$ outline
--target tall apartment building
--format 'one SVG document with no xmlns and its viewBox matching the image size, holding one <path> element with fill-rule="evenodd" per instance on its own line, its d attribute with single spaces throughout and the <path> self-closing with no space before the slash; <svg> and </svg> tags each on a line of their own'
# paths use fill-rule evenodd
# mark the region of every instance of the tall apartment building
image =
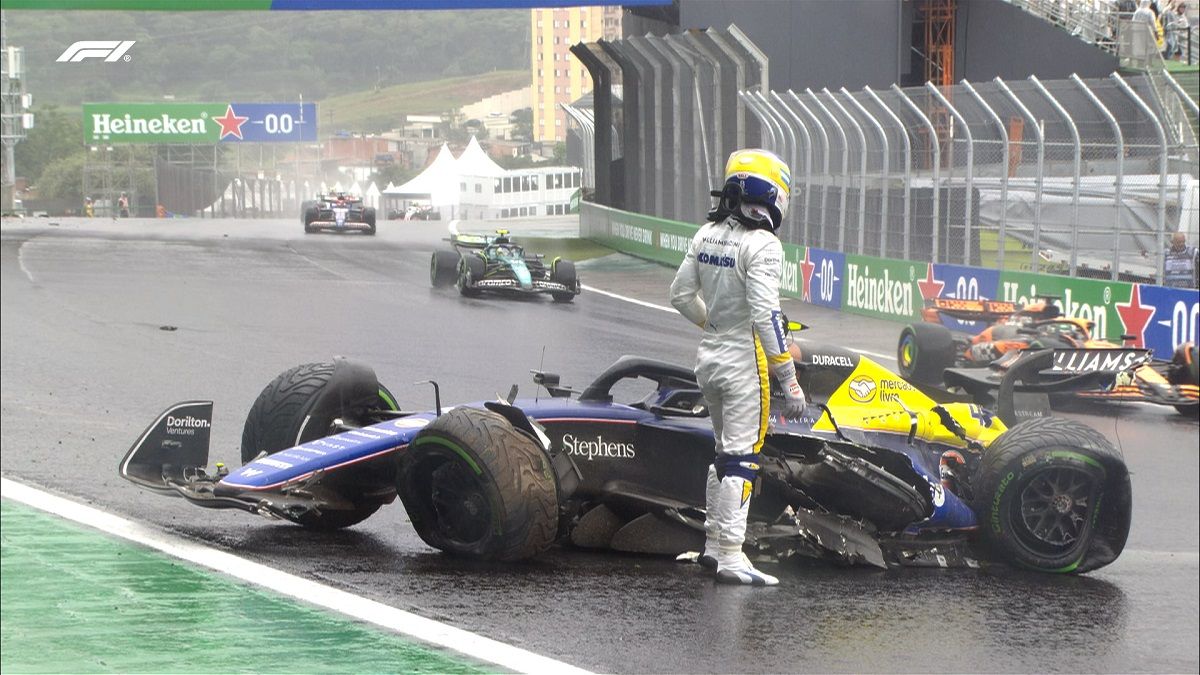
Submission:
<svg viewBox="0 0 1200 675">
<path fill-rule="evenodd" d="M 572 44 L 600 39 L 613 40 L 621 37 L 621 8 L 617 6 L 578 7 L 531 10 L 531 60 L 532 82 L 531 90 L 534 140 L 539 142 L 566 141 L 566 116 L 558 107 L 558 103 L 570 103 L 591 90 L 591 79 L 583 65 L 568 49 Z"/>
</svg>

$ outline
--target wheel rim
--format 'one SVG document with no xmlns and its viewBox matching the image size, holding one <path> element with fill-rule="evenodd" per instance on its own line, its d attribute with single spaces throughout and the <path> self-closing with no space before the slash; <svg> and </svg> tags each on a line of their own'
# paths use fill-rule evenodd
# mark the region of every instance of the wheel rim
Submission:
<svg viewBox="0 0 1200 675">
<path fill-rule="evenodd" d="M 905 335 L 902 340 L 899 349 L 899 365 L 906 370 L 911 369 L 915 356 L 915 345 L 911 335 Z"/>
<path fill-rule="evenodd" d="M 470 546 L 486 538 L 491 528 L 492 514 L 489 500 L 480 481 L 464 462 L 448 459 L 429 473 L 430 504 L 436 519 L 435 527 L 441 536 L 450 542 L 463 546 Z"/>
<path fill-rule="evenodd" d="M 1027 545 L 1035 550 L 1058 553 L 1076 546 L 1083 538 L 1091 510 L 1096 484 L 1094 476 L 1083 470 L 1071 467 L 1052 467 L 1039 472 L 1031 478 L 1021 491 L 1017 506 Z"/>
</svg>

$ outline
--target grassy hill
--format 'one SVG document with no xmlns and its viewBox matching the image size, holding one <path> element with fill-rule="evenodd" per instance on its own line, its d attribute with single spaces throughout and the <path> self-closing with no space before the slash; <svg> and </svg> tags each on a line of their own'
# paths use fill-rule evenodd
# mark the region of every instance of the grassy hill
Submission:
<svg viewBox="0 0 1200 675">
<path fill-rule="evenodd" d="M 320 122 L 323 133 L 331 133 L 336 130 L 379 131 L 396 128 L 404 114 L 437 114 L 475 102 L 483 98 L 530 85 L 530 72 L 522 70 L 506 70 L 479 75 L 459 77 L 397 85 L 336 96 L 319 101 Z"/>
</svg>

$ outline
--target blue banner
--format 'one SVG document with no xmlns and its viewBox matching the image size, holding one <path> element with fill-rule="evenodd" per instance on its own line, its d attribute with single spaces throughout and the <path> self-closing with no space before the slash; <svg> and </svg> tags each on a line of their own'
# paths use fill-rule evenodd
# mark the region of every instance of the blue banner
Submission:
<svg viewBox="0 0 1200 675">
<path fill-rule="evenodd" d="M 1134 283 L 1128 303 L 1115 303 L 1115 309 L 1123 325 L 1123 332 L 1133 336 L 1133 345 L 1153 349 L 1155 358 L 1170 359 L 1176 347 L 1185 342 L 1196 342 L 1200 312 L 1200 291 L 1170 288 Z"/>
<path fill-rule="evenodd" d="M 841 310 L 842 283 L 845 272 L 845 257 L 843 253 L 808 247 L 800 264 L 803 283 L 802 299 L 807 302 Z"/>
<path fill-rule="evenodd" d="M 231 103 L 223 117 L 213 119 L 220 125 L 220 142 L 315 142 L 317 138 L 317 116 L 315 103 Z"/>
</svg>

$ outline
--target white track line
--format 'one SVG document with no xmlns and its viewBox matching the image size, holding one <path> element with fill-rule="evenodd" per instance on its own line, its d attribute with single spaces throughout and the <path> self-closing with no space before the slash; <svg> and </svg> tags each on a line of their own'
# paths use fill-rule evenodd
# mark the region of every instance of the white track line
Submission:
<svg viewBox="0 0 1200 675">
<path fill-rule="evenodd" d="M 33 275 L 25 264 L 24 259 L 25 248 L 29 241 L 22 242 L 18 249 L 17 256 L 18 263 L 21 270 L 30 281 L 31 283 L 35 284 L 37 283 Z"/>
<path fill-rule="evenodd" d="M 641 306 L 666 312 L 675 313 L 673 308 L 622 295 L 588 285 L 582 284 L 582 288 L 588 292 L 595 293 Z M 895 359 L 895 356 L 860 349 L 845 347 L 850 351 L 879 359 L 883 359 L 891 361 Z"/>
<path fill-rule="evenodd" d="M 4 497 L 102 531 L 306 603 L 316 605 L 345 615 L 472 658 L 518 672 L 537 673 L 584 673 L 588 672 L 562 662 L 546 657 L 322 584 L 145 526 L 4 477 L 0 477 L 0 492 Z"/>
</svg>

